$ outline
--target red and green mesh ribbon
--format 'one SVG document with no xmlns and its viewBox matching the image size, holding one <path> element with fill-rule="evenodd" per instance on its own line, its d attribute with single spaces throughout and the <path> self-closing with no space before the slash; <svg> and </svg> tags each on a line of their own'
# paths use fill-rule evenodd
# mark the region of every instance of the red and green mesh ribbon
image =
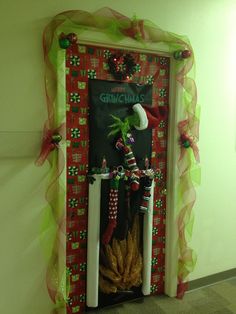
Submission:
<svg viewBox="0 0 236 314">
<path fill-rule="evenodd" d="M 111 41 L 111 43 L 118 42 L 127 37 L 131 38 L 142 44 L 146 49 L 150 43 L 152 45 L 164 43 L 167 51 L 172 54 L 176 51 L 190 50 L 192 53 L 189 58 L 175 62 L 175 75 L 177 86 L 182 88 L 183 92 L 181 101 L 182 111 L 181 121 L 179 121 L 179 127 L 183 120 L 186 121 L 185 125 L 184 136 L 194 139 L 194 145 L 198 140 L 198 124 L 199 124 L 197 104 L 197 95 L 195 82 L 191 76 L 194 65 L 194 55 L 188 39 L 163 30 L 148 20 L 142 20 L 135 18 L 131 19 L 109 8 L 104 8 L 93 13 L 77 10 L 66 11 L 55 16 L 46 27 L 43 36 L 43 42 L 45 66 L 45 87 L 48 112 L 48 119 L 45 125 L 45 134 L 44 138 L 47 138 L 47 133 L 53 134 L 62 127 L 63 119 L 55 114 L 58 109 L 56 97 L 60 88 L 65 90 L 65 81 L 57 74 L 58 64 L 57 60 L 58 54 L 58 38 L 61 32 L 67 32 L 68 29 L 73 30 L 78 36 L 88 30 L 96 30 L 106 34 Z M 195 160 L 193 157 L 193 149 L 185 148 L 181 152 L 182 146 L 180 152 L 180 157 L 178 163 L 179 174 L 178 185 L 178 219 L 179 241 L 179 268 L 178 273 L 179 285 L 183 287 L 188 275 L 192 270 L 195 262 L 193 254 L 189 247 L 186 239 L 187 229 L 191 215 L 192 209 L 196 199 L 194 187 L 193 171 L 198 172 L 195 168 Z M 63 167 L 53 166 L 51 172 L 52 182 L 55 187 L 50 188 L 50 193 L 60 193 L 59 177 L 62 172 Z M 59 150 L 49 150 L 49 153 L 54 155 L 54 159 L 60 159 Z M 55 221 L 61 221 L 63 216 L 56 214 Z M 186 194 L 189 194 L 187 203 L 183 199 Z M 62 133 L 62 138 L 65 139 L 65 127 Z M 184 135 L 179 128 L 180 137 Z M 59 290 L 59 284 L 57 280 L 57 287 L 54 288 Z M 52 209 L 53 213 L 56 211 Z"/>
</svg>

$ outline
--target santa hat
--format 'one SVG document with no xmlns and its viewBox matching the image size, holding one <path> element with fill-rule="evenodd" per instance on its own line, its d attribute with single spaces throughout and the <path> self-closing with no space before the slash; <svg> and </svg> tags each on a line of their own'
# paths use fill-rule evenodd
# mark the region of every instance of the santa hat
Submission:
<svg viewBox="0 0 236 314">
<path fill-rule="evenodd" d="M 158 125 L 161 119 L 165 119 L 166 117 L 166 109 L 164 108 L 158 107 L 142 106 L 139 102 L 132 107 L 132 108 L 134 112 L 138 115 L 139 120 L 139 124 L 133 126 L 138 130 L 143 130 L 149 128 L 149 129 L 156 128 Z"/>
</svg>

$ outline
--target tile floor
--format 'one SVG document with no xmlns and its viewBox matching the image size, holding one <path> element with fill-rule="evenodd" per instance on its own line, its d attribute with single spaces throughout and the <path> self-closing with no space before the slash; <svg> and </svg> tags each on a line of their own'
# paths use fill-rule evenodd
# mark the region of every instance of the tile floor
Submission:
<svg viewBox="0 0 236 314">
<path fill-rule="evenodd" d="M 236 277 L 231 279 L 217 283 L 216 284 L 187 292 L 183 300 L 178 300 L 174 298 L 170 298 L 166 296 L 146 297 L 140 300 L 108 308 L 95 311 L 90 311 L 89 314 L 155 314 L 236 314 Z"/>
</svg>

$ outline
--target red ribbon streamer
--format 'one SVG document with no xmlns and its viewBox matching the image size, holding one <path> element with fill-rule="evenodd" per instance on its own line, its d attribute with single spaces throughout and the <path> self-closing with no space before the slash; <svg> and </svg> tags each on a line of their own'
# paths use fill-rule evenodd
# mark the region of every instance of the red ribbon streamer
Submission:
<svg viewBox="0 0 236 314">
<path fill-rule="evenodd" d="M 54 130 L 51 130 L 49 129 L 45 126 L 43 133 L 43 138 L 42 142 L 41 149 L 39 156 L 35 162 L 37 166 L 42 166 L 45 161 L 50 153 L 52 151 L 56 148 L 59 148 L 59 145 L 55 143 L 53 143 L 53 135 L 55 134 L 59 134 L 59 130 L 62 128 L 60 127 Z"/>
<path fill-rule="evenodd" d="M 180 278 L 179 281 L 177 288 L 177 297 L 178 299 L 182 299 L 184 297 L 185 293 L 188 289 L 189 285 L 188 282 L 183 282 Z"/>
</svg>

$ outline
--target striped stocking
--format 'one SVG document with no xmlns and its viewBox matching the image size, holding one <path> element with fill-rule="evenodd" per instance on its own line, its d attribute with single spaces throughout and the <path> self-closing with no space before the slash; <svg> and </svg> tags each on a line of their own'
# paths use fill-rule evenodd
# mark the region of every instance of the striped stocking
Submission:
<svg viewBox="0 0 236 314">
<path fill-rule="evenodd" d="M 116 228 L 117 223 L 117 219 L 118 199 L 118 195 L 119 181 L 120 177 L 118 174 L 111 179 L 110 187 L 109 200 L 109 213 L 108 220 L 109 218 L 108 224 L 102 238 L 102 243 L 105 245 L 109 243 L 113 234 L 114 229 Z"/>
</svg>

